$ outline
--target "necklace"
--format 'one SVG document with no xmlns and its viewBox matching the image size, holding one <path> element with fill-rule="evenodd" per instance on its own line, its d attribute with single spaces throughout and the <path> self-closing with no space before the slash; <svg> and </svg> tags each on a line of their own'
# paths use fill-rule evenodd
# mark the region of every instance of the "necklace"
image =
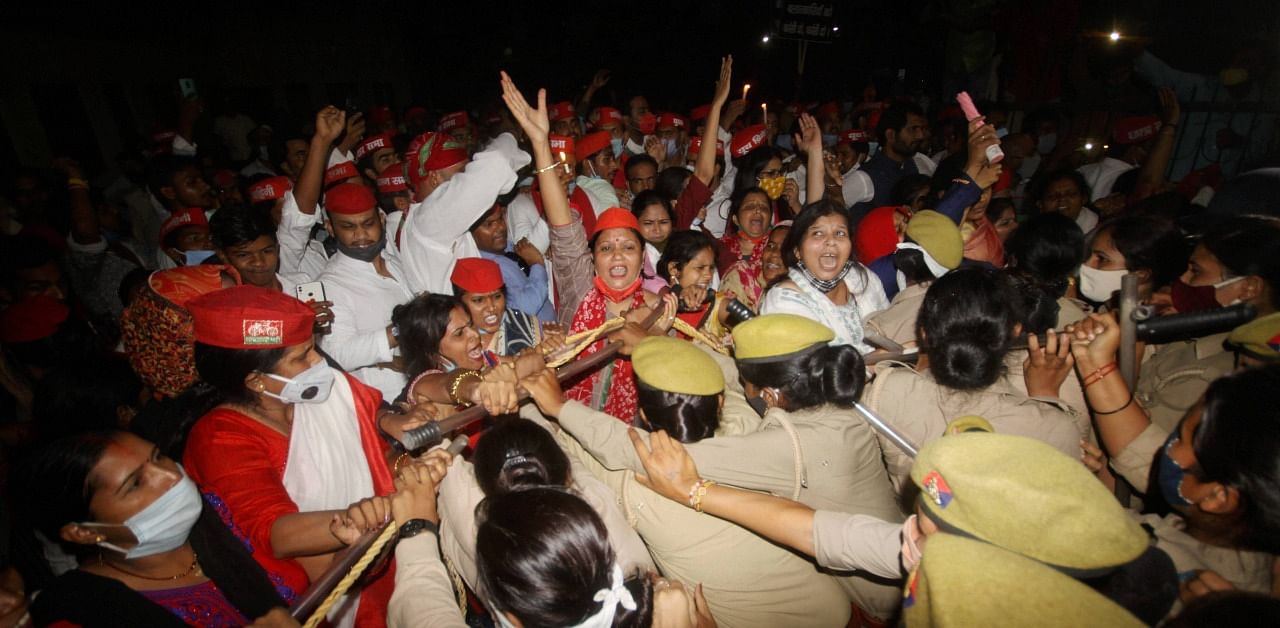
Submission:
<svg viewBox="0 0 1280 628">
<path fill-rule="evenodd" d="M 198 562 L 198 555 L 193 551 L 193 559 L 189 567 L 183 572 L 174 576 L 157 577 L 147 576 L 126 570 L 112 563 L 106 562 L 100 554 L 98 557 L 98 563 L 103 566 L 107 567 L 136 578 L 152 581 L 171 581 L 176 580 L 193 575 L 203 575 Z"/>
</svg>

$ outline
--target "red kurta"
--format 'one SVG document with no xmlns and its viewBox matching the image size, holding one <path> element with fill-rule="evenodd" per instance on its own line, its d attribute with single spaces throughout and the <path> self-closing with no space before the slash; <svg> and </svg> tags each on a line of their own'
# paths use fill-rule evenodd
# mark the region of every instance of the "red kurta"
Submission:
<svg viewBox="0 0 1280 628">
<path fill-rule="evenodd" d="M 271 529 L 277 519 L 299 511 L 283 485 L 289 442 L 288 437 L 237 411 L 220 407 L 206 414 L 194 425 L 187 442 L 183 462 L 186 470 L 208 500 L 218 511 L 224 522 L 246 545 L 255 559 L 265 570 L 283 598 L 292 604 L 310 583 L 307 574 L 295 560 L 275 558 L 271 546 Z M 394 491 L 393 477 L 384 457 L 385 443 L 378 434 L 376 421 L 382 394 L 345 373 L 355 400 L 354 415 L 359 424 L 362 450 L 369 465 L 376 495 L 388 495 Z M 357 616 L 357 626 L 385 626 L 387 605 L 394 586 L 393 570 L 389 570 L 364 588 Z"/>
</svg>

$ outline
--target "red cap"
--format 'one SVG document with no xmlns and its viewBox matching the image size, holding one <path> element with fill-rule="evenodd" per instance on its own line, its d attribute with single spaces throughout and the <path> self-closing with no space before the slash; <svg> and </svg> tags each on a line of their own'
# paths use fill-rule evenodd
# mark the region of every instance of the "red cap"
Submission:
<svg viewBox="0 0 1280 628">
<path fill-rule="evenodd" d="M 70 311 L 69 307 L 61 301 L 46 295 L 35 295 L 12 305 L 0 312 L 0 343 L 24 343 L 43 339 L 53 335 L 57 330 L 59 325 L 68 318 Z"/>
<path fill-rule="evenodd" d="M 482 294 L 494 292 L 502 288 L 504 284 L 500 268 L 496 262 L 482 258 L 462 258 L 457 260 L 451 275 L 451 282 L 458 287 L 467 292 Z"/>
<path fill-rule="evenodd" d="M 1122 118 L 1115 123 L 1113 134 L 1115 142 L 1123 145 L 1140 143 L 1153 138 L 1162 126 L 1161 120 L 1153 116 L 1144 116 L 1140 117 L 1128 117 Z"/>
<path fill-rule="evenodd" d="M 315 316 L 311 308 L 294 298 L 272 289 L 243 285 L 215 291 L 191 300 L 186 306 L 193 318 L 195 340 L 200 343 L 230 349 L 267 349 L 293 346 L 304 342 L 312 337 Z"/>
<path fill-rule="evenodd" d="M 344 183 L 336 186 L 327 191 L 324 196 L 324 207 L 330 214 L 354 215 L 366 212 L 376 208 L 376 199 L 366 186 L 354 183 Z"/>
<path fill-rule="evenodd" d="M 572 103 L 568 101 L 561 101 L 551 106 L 549 110 L 549 117 L 551 122 L 555 122 L 568 119 L 573 119 L 576 115 L 576 111 Z"/>
<path fill-rule="evenodd" d="M 743 129 L 734 134 L 730 143 L 730 151 L 733 157 L 736 158 L 744 156 L 753 150 L 763 145 L 767 137 L 767 130 L 765 125 L 761 124 L 757 124 Z"/>
<path fill-rule="evenodd" d="M 214 183 L 221 189 L 226 189 L 234 187 L 236 184 L 238 179 L 237 174 L 233 171 L 224 169 L 216 172 L 213 176 Z"/>
<path fill-rule="evenodd" d="M 444 115 L 441 119 L 438 128 L 441 133 L 446 133 L 456 128 L 468 126 L 470 122 L 469 117 L 466 111 L 457 111 Z"/>
<path fill-rule="evenodd" d="M 592 115 L 592 121 L 595 128 L 599 129 L 609 125 L 621 125 L 623 120 L 621 112 L 617 108 L 607 107 L 601 107 L 595 110 Z"/>
<path fill-rule="evenodd" d="M 692 109 L 690 116 L 694 122 L 705 120 L 709 116 L 711 109 L 711 104 L 704 104 Z"/>
<path fill-rule="evenodd" d="M 394 116 L 391 107 L 384 105 L 372 107 L 368 115 L 368 119 L 371 124 L 377 126 L 393 122 Z"/>
<path fill-rule="evenodd" d="M 394 148 L 391 133 L 382 133 L 365 139 L 357 148 L 355 152 L 355 156 L 358 161 L 378 150 L 385 148 Z"/>
<path fill-rule="evenodd" d="M 674 128 L 686 128 L 686 122 L 682 117 L 670 112 L 663 112 L 657 117 L 657 129 Z"/>
<path fill-rule="evenodd" d="M 345 161 L 334 165 L 325 170 L 324 183 L 325 187 L 357 177 L 359 174 L 353 162 Z"/>
<path fill-rule="evenodd" d="M 162 243 L 168 235 L 177 229 L 191 225 L 199 225 L 208 226 L 208 222 L 203 209 L 199 208 L 187 208 L 173 213 L 163 222 L 160 228 L 159 238 Z"/>
<path fill-rule="evenodd" d="M 583 137 L 577 142 L 575 154 L 576 159 L 580 161 L 584 160 L 590 156 L 610 147 L 611 141 L 611 134 L 607 131 L 599 131 L 589 134 Z"/>
<path fill-rule="evenodd" d="M 250 203 L 255 203 L 265 201 L 273 201 L 283 197 L 285 193 L 292 189 L 292 183 L 285 175 L 263 179 L 251 185 L 248 190 Z"/>
<path fill-rule="evenodd" d="M 409 165 L 407 171 L 409 182 L 415 186 L 424 179 L 432 171 L 441 170 L 462 163 L 468 158 L 466 147 L 456 141 L 448 134 L 427 132 L 415 139 L 408 156 Z"/>
<path fill-rule="evenodd" d="M 598 216 L 590 237 L 592 237 L 606 229 L 617 228 L 627 228 L 639 232 L 640 226 L 635 216 L 628 210 L 621 208 L 615 207 L 607 209 Z"/>
<path fill-rule="evenodd" d="M 572 156 L 576 157 L 574 141 L 572 137 L 552 134 L 548 138 L 553 157 L 559 157 L 560 153 L 564 153 L 565 157 Z"/>
<path fill-rule="evenodd" d="M 407 191 L 408 189 L 403 169 L 403 164 L 396 163 L 389 166 L 382 171 L 378 176 L 376 180 L 376 186 L 379 194 L 388 194 Z"/>
<path fill-rule="evenodd" d="M 900 240 L 896 231 L 893 218 L 895 213 L 902 212 L 906 208 L 899 206 L 883 206 L 872 210 L 862 219 L 854 233 L 854 245 L 857 258 L 860 263 L 867 265 L 884 256 L 894 252 Z"/>
<path fill-rule="evenodd" d="M 993 193 L 999 193 L 1007 190 L 1011 187 L 1012 179 L 1012 171 L 1008 169 L 1002 169 L 996 181 L 993 186 Z"/>
<path fill-rule="evenodd" d="M 642 134 L 649 135 L 655 131 L 657 124 L 657 117 L 651 113 L 646 113 L 641 116 L 637 122 L 637 128 Z"/>
<path fill-rule="evenodd" d="M 698 153 L 701 146 L 702 140 L 701 136 L 695 136 L 690 141 L 689 149 L 687 154 L 691 155 L 695 155 Z M 716 154 L 722 156 L 724 153 L 724 145 L 723 140 L 716 139 Z"/>
<path fill-rule="evenodd" d="M 241 283 L 237 272 L 234 267 L 228 265 L 208 264 L 201 264 L 193 266 L 185 266 L 153 272 L 148 279 L 148 285 L 155 293 L 182 308 L 190 300 L 202 295 L 222 288 L 223 273 L 230 275 L 237 284 Z"/>
<path fill-rule="evenodd" d="M 856 143 L 865 143 L 869 142 L 869 135 L 867 131 L 859 129 L 850 129 L 841 132 L 839 136 L 838 145 L 848 145 Z"/>
<path fill-rule="evenodd" d="M 839 107 L 834 101 L 823 104 L 817 111 L 816 115 L 820 117 L 823 116 L 839 117 Z"/>
</svg>

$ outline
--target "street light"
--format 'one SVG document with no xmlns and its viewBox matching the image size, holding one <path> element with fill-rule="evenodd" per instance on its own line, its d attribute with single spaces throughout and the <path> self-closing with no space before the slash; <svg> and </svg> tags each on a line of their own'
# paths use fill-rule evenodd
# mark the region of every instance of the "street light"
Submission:
<svg viewBox="0 0 1280 628">
<path fill-rule="evenodd" d="M 769 34 L 768 36 L 767 34 L 762 37 L 762 43 L 768 43 L 770 40 Z"/>
<path fill-rule="evenodd" d="M 1113 42 L 1118 42 L 1121 37 L 1120 33 L 1117 31 L 1112 31 L 1109 35 L 1109 39 Z"/>
</svg>

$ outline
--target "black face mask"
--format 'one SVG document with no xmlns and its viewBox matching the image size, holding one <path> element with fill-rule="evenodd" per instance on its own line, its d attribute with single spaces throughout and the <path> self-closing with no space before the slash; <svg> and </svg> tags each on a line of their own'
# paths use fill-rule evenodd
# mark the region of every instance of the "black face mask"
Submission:
<svg viewBox="0 0 1280 628">
<path fill-rule="evenodd" d="M 379 241 L 374 244 L 364 247 L 353 248 L 345 246 L 337 237 L 333 238 L 336 244 L 337 250 L 354 259 L 365 262 L 371 262 L 378 257 L 385 248 L 386 240 L 385 230 Z"/>
</svg>

